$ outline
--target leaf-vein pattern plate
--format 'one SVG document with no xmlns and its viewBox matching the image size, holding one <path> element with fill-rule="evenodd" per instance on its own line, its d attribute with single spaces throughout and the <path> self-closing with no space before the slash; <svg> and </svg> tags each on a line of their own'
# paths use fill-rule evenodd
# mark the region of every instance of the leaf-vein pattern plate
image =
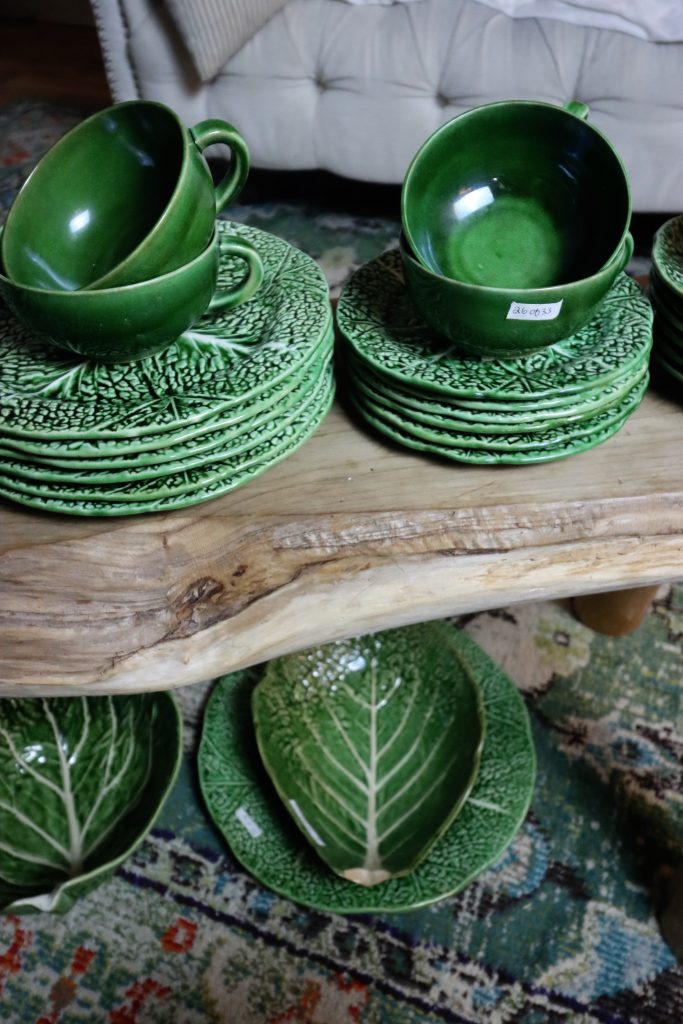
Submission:
<svg viewBox="0 0 683 1024">
<path fill-rule="evenodd" d="M 359 359 L 379 372 L 411 388 L 478 400 L 497 397 L 511 401 L 571 394 L 624 375 L 645 357 L 651 346 L 652 311 L 649 302 L 635 282 L 621 274 L 589 324 L 574 335 L 554 345 L 516 359 L 480 359 L 460 357 L 455 346 L 428 328 L 415 313 L 403 280 L 399 253 L 393 249 L 360 268 L 343 290 L 337 308 L 337 321 L 341 332 Z"/>
<path fill-rule="evenodd" d="M 535 756 L 526 709 L 513 683 L 469 637 L 456 635 L 461 659 L 480 687 L 486 721 L 486 734 L 477 781 L 457 818 L 414 871 L 404 877 L 391 879 L 371 888 L 359 887 L 330 871 L 303 838 L 279 800 L 260 761 L 253 731 L 248 726 L 253 688 L 260 677 L 260 669 L 235 673 L 219 680 L 207 704 L 198 759 L 201 787 L 210 815 L 243 867 L 265 886 L 297 902 L 324 910 L 342 913 L 405 911 L 429 904 L 456 893 L 501 856 L 521 826 L 531 801 L 535 777 Z"/>
<path fill-rule="evenodd" d="M 0 721 L 0 907 L 17 912 L 28 910 L 64 911 L 107 876 L 139 844 L 157 816 L 176 777 L 182 755 L 182 723 L 172 695 L 161 693 L 134 697 L 22 699 L 4 699 Z"/>
<path fill-rule="evenodd" d="M 270 661 L 252 700 L 258 749 L 283 803 L 322 859 L 337 873 L 356 883 L 369 886 L 411 872 L 460 811 L 476 777 L 485 730 L 478 687 L 461 663 L 453 631 L 439 623 L 429 623 L 313 648 Z"/>
<path fill-rule="evenodd" d="M 17 479 L 0 474 L 0 496 L 26 506 L 45 511 L 88 517 L 130 515 L 171 511 L 200 503 L 220 496 L 245 484 L 292 454 L 313 435 L 329 410 L 334 397 L 334 379 L 330 369 L 328 375 L 329 387 L 304 424 L 292 424 L 275 437 L 258 445 L 239 457 L 239 462 L 224 461 L 207 465 L 178 476 L 176 493 L 154 498 L 148 496 L 132 499 L 129 491 L 122 500 L 123 487 L 107 500 L 65 498 L 56 497 L 48 485 L 44 485 L 39 494 L 31 494 L 19 488 Z"/>
<path fill-rule="evenodd" d="M 260 230 L 222 221 L 218 231 L 239 235 L 255 244 L 265 264 L 265 283 L 252 300 L 224 313 L 209 313 L 163 352 L 132 363 L 104 364 L 78 361 L 34 340 L 5 307 L 0 308 L 0 433 L 26 437 L 52 437 L 121 436 L 115 412 L 128 424 L 131 408 L 173 396 L 202 399 L 206 407 L 215 402 L 236 405 L 274 386 L 302 366 L 328 328 L 330 317 L 329 291 L 323 273 L 311 258 L 278 238 Z M 233 280 L 239 262 L 233 257 L 222 257 L 219 281 Z M 139 433 L 160 431 L 159 421 L 142 417 L 132 429 Z"/>
<path fill-rule="evenodd" d="M 648 359 L 644 358 L 636 368 L 597 389 L 572 396 L 569 401 L 548 408 L 540 406 L 529 409 L 519 408 L 523 403 L 507 403 L 500 409 L 479 410 L 462 405 L 458 399 L 434 396 L 418 392 L 414 393 L 379 375 L 355 359 L 347 360 L 348 373 L 353 381 L 360 380 L 378 401 L 382 401 L 422 422 L 433 422 L 443 417 L 453 421 L 456 429 L 466 432 L 489 434 L 548 430 L 555 425 L 584 420 L 624 397 L 647 372 Z"/>
<path fill-rule="evenodd" d="M 384 403 L 375 402 L 356 381 L 356 396 L 358 408 L 368 412 L 388 425 L 411 436 L 439 447 L 498 453 L 516 453 L 522 459 L 528 455 L 532 458 L 539 453 L 551 453 L 567 446 L 600 436 L 616 422 L 621 422 L 638 407 L 647 388 L 648 378 L 646 373 L 639 383 L 628 392 L 626 396 L 612 407 L 603 410 L 579 424 L 558 424 L 543 432 L 499 434 L 490 437 L 461 432 L 442 421 L 439 426 L 427 426 L 414 420 L 409 413 L 398 413 Z"/>
<path fill-rule="evenodd" d="M 138 456 L 109 461 L 102 459 L 90 464 L 73 460 L 63 467 L 48 462 L 44 464 L 20 458 L 16 452 L 0 450 L 0 472 L 36 483 L 62 484 L 71 497 L 76 497 L 79 487 L 91 488 L 100 484 L 113 486 L 150 480 L 161 482 L 172 475 L 199 468 L 209 463 L 233 458 L 276 435 L 294 419 L 301 423 L 305 418 L 309 407 L 315 410 L 316 397 L 329 387 L 326 368 L 316 366 L 282 404 L 275 403 L 257 416 L 233 428 L 214 431 L 162 451 L 164 456 L 153 461 L 154 452 L 142 459 Z M 95 497 L 91 490 L 87 496 Z"/>
</svg>

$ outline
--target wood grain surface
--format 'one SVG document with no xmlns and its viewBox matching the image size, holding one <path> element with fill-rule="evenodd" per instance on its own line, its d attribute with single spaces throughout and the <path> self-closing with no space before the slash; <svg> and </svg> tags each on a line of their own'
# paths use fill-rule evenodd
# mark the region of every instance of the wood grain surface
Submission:
<svg viewBox="0 0 683 1024">
<path fill-rule="evenodd" d="M 369 434 L 336 405 L 316 435 L 297 453 L 246 486 L 222 498 L 169 514 L 92 520 L 40 514 L 0 502 L 0 695 L 128 692 L 168 688 L 204 679 L 314 643 L 400 624 L 523 601 L 651 584 L 683 576 L 683 410 L 673 402 L 652 392 L 618 435 L 600 447 L 562 461 L 537 466 L 480 468 L 442 462 L 400 449 Z"/>
</svg>

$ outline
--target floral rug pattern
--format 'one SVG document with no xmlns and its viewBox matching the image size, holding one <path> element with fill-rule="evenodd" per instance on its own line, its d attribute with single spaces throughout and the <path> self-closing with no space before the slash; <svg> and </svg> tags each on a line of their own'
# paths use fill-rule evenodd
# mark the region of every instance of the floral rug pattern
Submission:
<svg viewBox="0 0 683 1024">
<path fill-rule="evenodd" d="M 401 914 L 345 917 L 306 909 L 264 889 L 239 867 L 210 821 L 198 791 L 194 759 L 209 682 L 177 691 L 186 722 L 186 759 L 181 775 L 154 831 L 113 877 L 63 916 L 0 917 L 0 1020 L 5 1024 L 433 1024 L 679 1024 L 683 1017 L 683 969 L 660 934 L 656 912 L 665 909 L 669 882 L 683 857 L 683 586 L 665 588 L 639 631 L 618 641 L 598 636 L 577 622 L 564 602 L 543 602 L 461 617 L 457 622 L 495 658 L 521 688 L 530 714 L 538 759 L 538 780 L 531 810 L 520 833 L 500 861 L 459 894 L 426 909 Z M 337 291 L 352 270 L 394 242 L 398 220 L 332 212 L 314 196 L 298 202 L 264 198 L 230 209 L 230 216 L 284 236 L 316 257 Z M 26 102 L 0 111 L 0 217 L 33 163 L 46 146 L 82 117 L 82 113 Z"/>
</svg>

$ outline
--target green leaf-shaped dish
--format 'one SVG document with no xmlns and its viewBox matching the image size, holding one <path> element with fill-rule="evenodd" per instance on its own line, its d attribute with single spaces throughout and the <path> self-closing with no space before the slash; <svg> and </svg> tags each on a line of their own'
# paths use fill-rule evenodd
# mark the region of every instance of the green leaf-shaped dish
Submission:
<svg viewBox="0 0 683 1024">
<path fill-rule="evenodd" d="M 501 856 L 517 833 L 527 813 L 535 785 L 535 755 L 528 714 L 514 683 L 476 643 L 461 635 L 458 643 L 471 673 L 476 678 L 482 694 L 486 723 L 486 735 L 477 780 L 459 815 L 413 872 L 369 888 L 351 883 L 330 870 L 303 837 L 274 790 L 259 756 L 250 715 L 252 693 L 263 671 L 262 667 L 239 671 L 221 678 L 213 689 L 205 712 L 198 758 L 199 782 L 210 815 L 235 857 L 250 874 L 268 888 L 303 905 L 342 914 L 403 912 L 432 904 L 459 891 Z"/>
<path fill-rule="evenodd" d="M 341 877 L 369 887 L 412 871 L 457 816 L 476 778 L 485 731 L 480 693 L 474 677 L 460 656 L 461 637 L 444 623 L 436 622 L 395 629 L 306 650 L 271 661 L 253 695 L 252 705 L 257 741 L 263 762 L 285 806 L 322 859 Z"/>
<path fill-rule="evenodd" d="M 174 698 L 168 693 L 136 696 L 28 699 L 6 699 L 0 703 L 0 909 L 16 913 L 42 911 L 62 912 L 105 879 L 140 844 L 156 818 L 176 778 L 182 754 L 182 724 Z"/>
</svg>

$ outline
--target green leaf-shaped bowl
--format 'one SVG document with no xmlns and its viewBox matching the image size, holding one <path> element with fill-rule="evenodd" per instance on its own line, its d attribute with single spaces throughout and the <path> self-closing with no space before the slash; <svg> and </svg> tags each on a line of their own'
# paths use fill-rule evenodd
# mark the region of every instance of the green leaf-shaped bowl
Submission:
<svg viewBox="0 0 683 1024">
<path fill-rule="evenodd" d="M 330 868 L 348 880 L 368 887 L 411 872 L 457 816 L 477 776 L 485 729 L 480 693 L 475 680 L 460 656 L 459 634 L 441 622 L 434 622 L 385 631 L 313 648 L 270 661 L 252 699 L 257 742 L 265 766 L 282 801 L 301 830 Z"/>
<path fill-rule="evenodd" d="M 137 696 L 22 699 L 6 699 L 0 703 L 0 909 L 15 913 L 66 912 L 78 898 L 99 885 L 139 845 L 154 822 L 176 778 L 182 755 L 182 724 L 175 699 L 167 692 Z"/>
</svg>

